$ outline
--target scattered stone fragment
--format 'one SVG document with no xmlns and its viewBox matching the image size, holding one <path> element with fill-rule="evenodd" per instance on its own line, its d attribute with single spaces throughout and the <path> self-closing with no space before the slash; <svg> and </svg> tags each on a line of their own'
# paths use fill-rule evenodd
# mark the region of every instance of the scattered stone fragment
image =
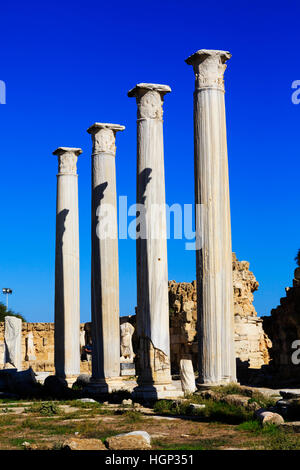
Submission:
<svg viewBox="0 0 300 470">
<path fill-rule="evenodd" d="M 214 401 L 219 401 L 221 398 L 221 394 L 213 391 L 211 390 L 204 390 L 206 391 L 202 391 L 199 393 L 196 394 L 199 395 L 204 399 L 210 399 Z"/>
<path fill-rule="evenodd" d="M 129 433 L 116 435 L 117 436 L 110 437 L 104 442 L 108 446 L 109 450 L 146 450 L 151 449 L 151 437 L 147 432 L 143 431 L 134 431 Z"/>
<path fill-rule="evenodd" d="M 24 449 L 25 450 L 37 450 L 37 448 L 38 448 L 36 444 L 27 442 L 28 441 L 24 441 L 22 444 L 22 446 Z"/>
<path fill-rule="evenodd" d="M 77 401 L 79 401 L 85 403 L 97 403 L 97 401 L 91 398 L 82 398 Z"/>
<path fill-rule="evenodd" d="M 123 405 L 132 405 L 133 403 L 131 399 L 123 399 L 122 404 Z"/>
<path fill-rule="evenodd" d="M 189 409 L 189 410 L 193 412 L 194 411 L 202 409 L 203 409 L 207 406 L 204 404 L 190 404 Z"/>
<path fill-rule="evenodd" d="M 105 446 L 100 439 L 91 439 L 71 438 L 64 441 L 61 446 L 62 450 L 106 450 Z"/>
</svg>

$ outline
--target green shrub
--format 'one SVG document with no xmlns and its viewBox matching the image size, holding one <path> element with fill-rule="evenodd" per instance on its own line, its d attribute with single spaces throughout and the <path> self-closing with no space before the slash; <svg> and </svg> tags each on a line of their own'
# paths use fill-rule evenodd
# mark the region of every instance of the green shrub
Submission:
<svg viewBox="0 0 300 470">
<path fill-rule="evenodd" d="M 38 413 L 44 416 L 49 416 L 56 415 L 60 413 L 60 409 L 58 405 L 54 402 L 46 402 L 42 403 L 33 403 L 30 407 L 26 409 L 26 412 L 37 413 Z"/>
</svg>

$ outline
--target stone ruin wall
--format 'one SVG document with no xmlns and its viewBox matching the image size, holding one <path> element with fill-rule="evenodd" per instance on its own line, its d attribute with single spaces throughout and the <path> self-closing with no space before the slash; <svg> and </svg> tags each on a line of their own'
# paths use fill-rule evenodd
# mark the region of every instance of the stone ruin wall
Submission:
<svg viewBox="0 0 300 470">
<path fill-rule="evenodd" d="M 35 372 L 54 372 L 54 323 L 32 323 L 22 322 L 22 369 L 25 370 L 31 366 Z M 36 361 L 26 361 L 26 337 L 29 332 L 33 332 L 33 338 L 35 350 Z M 91 362 L 87 361 L 81 361 L 81 373 L 87 373 L 91 372 Z M 4 322 L 0 322 L 0 345 L 4 345 Z M 4 367 L 4 357 L 3 350 L 0 359 L 0 369 Z M 80 328 L 83 332 L 85 324 L 81 324 Z"/>
<path fill-rule="evenodd" d="M 245 261 L 238 262 L 235 254 L 233 252 L 233 272 L 234 304 L 235 342 L 236 356 L 243 364 L 252 368 L 261 368 L 261 366 L 268 364 L 270 359 L 268 350 L 273 345 L 263 329 L 263 320 L 257 316 L 253 303 L 253 293 L 257 290 L 259 285 L 254 275 L 249 269 L 249 263 Z M 190 356 L 192 357 L 194 368 L 197 369 L 197 359 L 198 349 L 196 328 L 197 314 L 197 304 L 196 281 L 189 283 L 177 283 L 174 281 L 169 281 L 170 322 L 171 361 L 173 372 L 177 372 L 180 359 Z"/>
<path fill-rule="evenodd" d="M 300 377 L 300 364 L 293 364 L 292 359 L 292 355 L 299 349 L 299 345 L 295 348 L 292 347 L 293 343 L 300 340 L 300 266 L 294 271 L 293 287 L 286 287 L 286 296 L 280 299 L 280 305 L 271 311 L 271 315 L 267 317 L 263 317 L 263 324 L 266 332 L 272 340 L 273 346 L 270 351 L 271 361 L 271 373 L 293 383 L 299 383 Z M 298 360 L 300 356 L 298 353 Z"/>
<path fill-rule="evenodd" d="M 249 263 L 245 261 L 239 262 L 233 253 L 234 316 L 235 322 L 235 337 L 236 357 L 246 364 L 248 360 L 250 368 L 259 368 L 263 365 L 269 363 L 269 349 L 272 343 L 264 332 L 262 324 L 263 320 L 258 317 L 253 304 L 253 294 L 258 288 L 258 283 L 254 275 L 249 269 Z M 196 282 L 188 283 L 178 283 L 170 280 L 169 285 L 170 319 L 170 336 L 172 372 L 177 373 L 180 359 L 188 356 L 192 357 L 195 370 L 197 369 L 197 359 L 198 347 L 196 330 L 197 308 Z M 54 323 L 22 323 L 22 368 L 27 369 L 30 365 L 37 372 L 47 371 L 54 372 Z M 36 361 L 26 361 L 26 337 L 30 330 L 33 334 L 36 355 Z M 91 373 L 91 361 L 81 361 L 81 373 Z M 135 326 L 135 315 L 121 317 L 121 323 L 128 321 Z M 0 323 L 0 345 L 4 343 L 4 323 Z M 80 324 L 81 333 L 85 328 L 89 336 L 91 323 Z M 136 333 L 133 337 L 133 346 L 136 351 L 137 345 Z M 0 368 L 3 367 L 0 357 Z"/>
</svg>

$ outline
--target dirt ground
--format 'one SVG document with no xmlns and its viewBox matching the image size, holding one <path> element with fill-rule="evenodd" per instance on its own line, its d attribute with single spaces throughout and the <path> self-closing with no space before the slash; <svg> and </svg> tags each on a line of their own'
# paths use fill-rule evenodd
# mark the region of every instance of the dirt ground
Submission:
<svg viewBox="0 0 300 470">
<path fill-rule="evenodd" d="M 291 449 L 300 449 L 300 435 L 291 431 L 287 434 L 276 430 L 265 434 L 252 429 L 244 429 L 239 425 L 234 425 L 212 422 L 199 421 L 196 417 L 165 417 L 155 414 L 152 409 L 140 407 L 136 408 L 117 405 L 100 405 L 96 403 L 62 402 L 4 402 L 0 402 L 0 450 L 24 449 L 24 441 L 33 444 L 39 449 L 59 449 L 64 440 L 71 437 L 105 439 L 116 434 L 138 430 L 144 430 L 150 434 L 152 441 L 152 449 L 166 450 L 171 449 L 183 450 L 194 449 L 202 450 L 227 449 L 266 449 L 270 448 Z"/>
</svg>

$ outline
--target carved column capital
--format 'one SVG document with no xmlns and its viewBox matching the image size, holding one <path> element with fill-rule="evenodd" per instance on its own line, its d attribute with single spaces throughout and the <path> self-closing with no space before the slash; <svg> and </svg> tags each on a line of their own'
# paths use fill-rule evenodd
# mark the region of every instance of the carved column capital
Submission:
<svg viewBox="0 0 300 470">
<path fill-rule="evenodd" d="M 116 151 L 116 147 L 115 143 L 116 133 L 125 129 L 125 126 L 120 125 L 116 124 L 104 123 L 95 123 L 86 131 L 92 135 L 93 145 L 93 154 L 106 153 L 110 154 L 115 156 Z"/>
<path fill-rule="evenodd" d="M 162 120 L 163 114 L 163 109 L 162 107 L 165 94 L 171 92 L 171 88 L 167 85 L 144 83 L 139 83 L 132 89 L 128 93 L 128 97 L 136 97 L 138 108 L 138 120 L 143 119 L 153 119 Z"/>
<path fill-rule="evenodd" d="M 82 149 L 78 148 L 64 147 L 58 147 L 52 154 L 58 156 L 58 174 L 70 174 L 77 175 L 77 162 L 78 156 L 82 153 Z"/>
<path fill-rule="evenodd" d="M 223 78 L 226 67 L 226 61 L 231 58 L 231 54 L 227 51 L 202 49 L 193 54 L 184 61 L 189 65 L 192 65 L 195 73 L 195 89 L 198 90 L 206 89 L 210 88 L 224 91 L 224 80 Z"/>
</svg>

